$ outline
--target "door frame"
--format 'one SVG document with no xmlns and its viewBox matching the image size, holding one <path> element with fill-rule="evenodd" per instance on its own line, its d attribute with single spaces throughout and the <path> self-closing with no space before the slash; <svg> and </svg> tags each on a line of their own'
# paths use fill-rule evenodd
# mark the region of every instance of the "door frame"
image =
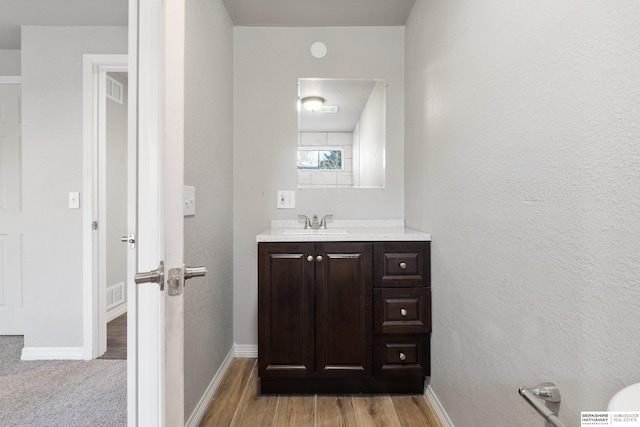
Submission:
<svg viewBox="0 0 640 427">
<path fill-rule="evenodd" d="M 106 284 L 100 280 L 98 268 L 100 264 L 100 257 L 104 256 L 99 249 L 104 245 L 104 236 L 100 229 L 100 224 L 104 225 L 104 206 L 100 207 L 99 198 L 104 194 L 106 187 L 104 176 L 106 161 L 104 142 L 104 123 L 106 119 L 105 108 L 106 104 L 105 81 L 107 72 L 128 72 L 128 54 L 84 54 L 83 59 L 83 191 L 84 198 L 83 209 L 83 359 L 88 360 L 101 356 L 106 350 Z M 98 230 L 93 229 L 94 220 L 98 223 Z M 127 186 L 131 185 L 130 178 Z"/>
<path fill-rule="evenodd" d="M 21 76 L 0 76 L 0 84 L 21 84 L 22 79 Z"/>
</svg>

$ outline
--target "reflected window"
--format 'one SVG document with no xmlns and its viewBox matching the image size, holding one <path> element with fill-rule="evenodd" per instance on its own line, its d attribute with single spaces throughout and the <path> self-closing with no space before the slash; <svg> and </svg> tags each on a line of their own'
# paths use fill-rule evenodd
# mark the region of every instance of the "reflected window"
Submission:
<svg viewBox="0 0 640 427">
<path fill-rule="evenodd" d="M 322 150 L 312 149 L 307 149 L 299 148 L 297 152 L 297 170 L 343 170 L 343 154 L 342 149 L 326 149 Z"/>
</svg>

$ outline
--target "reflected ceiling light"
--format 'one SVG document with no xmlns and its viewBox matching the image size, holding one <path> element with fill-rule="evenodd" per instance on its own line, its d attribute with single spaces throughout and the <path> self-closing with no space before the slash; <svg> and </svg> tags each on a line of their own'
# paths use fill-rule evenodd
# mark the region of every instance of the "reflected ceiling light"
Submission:
<svg viewBox="0 0 640 427">
<path fill-rule="evenodd" d="M 313 112 L 317 111 L 321 108 L 325 101 L 322 97 L 315 96 L 312 96 L 308 97 L 302 98 L 301 102 L 305 109 L 311 112 Z"/>
</svg>

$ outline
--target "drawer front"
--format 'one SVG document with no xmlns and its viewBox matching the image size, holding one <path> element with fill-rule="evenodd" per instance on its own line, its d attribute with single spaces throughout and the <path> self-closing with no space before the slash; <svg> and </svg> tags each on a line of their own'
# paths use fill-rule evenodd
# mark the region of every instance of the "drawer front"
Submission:
<svg viewBox="0 0 640 427">
<path fill-rule="evenodd" d="M 374 332 L 379 333 L 426 333 L 431 332 L 431 295 L 430 288 L 376 288 L 374 291 Z"/>
<path fill-rule="evenodd" d="M 430 247 L 429 242 L 382 242 L 374 244 L 374 287 L 419 287 L 430 286 Z"/>
<path fill-rule="evenodd" d="M 429 345 L 428 336 L 424 335 L 381 335 L 376 337 L 375 341 L 374 362 L 374 371 L 376 375 L 387 377 L 399 377 L 428 376 L 430 373 L 429 362 Z"/>
</svg>

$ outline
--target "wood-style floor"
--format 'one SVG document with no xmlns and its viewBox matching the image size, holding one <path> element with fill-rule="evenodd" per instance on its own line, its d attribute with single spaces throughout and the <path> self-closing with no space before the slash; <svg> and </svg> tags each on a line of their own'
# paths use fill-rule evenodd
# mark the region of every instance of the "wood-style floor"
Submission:
<svg viewBox="0 0 640 427">
<path fill-rule="evenodd" d="M 126 313 L 107 323 L 107 351 L 98 359 L 127 360 L 127 315 Z"/>
<path fill-rule="evenodd" d="M 259 379 L 257 375 L 256 359 L 239 358 L 234 360 L 221 382 L 200 423 L 200 427 L 225 427 L 286 426 L 295 427 L 318 426 L 334 427 L 343 426 L 366 427 L 370 426 L 399 427 L 442 427 L 433 409 L 423 395 L 259 395 Z"/>
</svg>

